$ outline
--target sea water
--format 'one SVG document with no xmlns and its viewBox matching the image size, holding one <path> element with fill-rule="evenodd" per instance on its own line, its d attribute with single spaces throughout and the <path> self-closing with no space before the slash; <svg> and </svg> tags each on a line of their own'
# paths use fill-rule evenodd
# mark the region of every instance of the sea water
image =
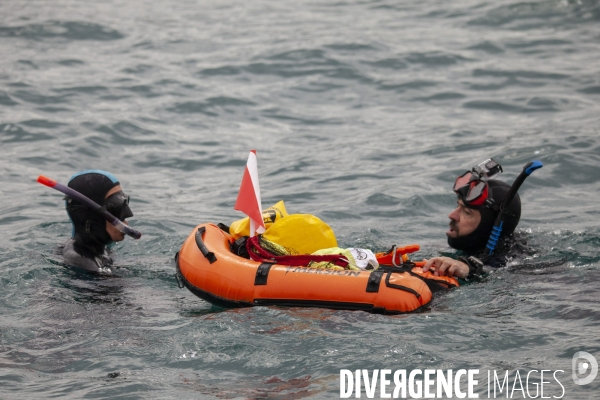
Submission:
<svg viewBox="0 0 600 400">
<path fill-rule="evenodd" d="M 487 399 L 488 372 L 509 373 L 512 389 L 517 371 L 556 370 L 567 399 L 596 399 L 600 380 L 577 386 L 571 376 L 573 354 L 583 350 L 600 359 L 598 280 L 600 257 L 600 3 L 594 0 L 486 1 L 233 1 L 31 1 L 3 0 L 0 7 L 0 398 L 177 398 L 262 399 L 339 398 L 341 370 L 365 370 L 370 378 L 375 370 L 480 370 L 476 393 Z M 177 287 L 173 257 L 189 233 L 199 222 L 229 223 L 243 216 L 233 209 L 248 153 L 256 148 L 263 206 L 284 200 L 289 213 L 314 213 L 333 227 L 341 246 L 386 250 L 392 245 L 421 244 L 415 260 L 453 252 L 446 244 L 447 216 L 456 203 L 451 187 L 457 175 L 492 156 L 504 166 L 503 179 L 511 183 L 527 162 L 538 158 L 545 166 L 526 180 L 520 191 L 523 209 L 518 231 L 532 249 L 480 284 L 468 285 L 436 297 L 425 313 L 393 316 L 312 308 L 260 307 L 230 310 L 218 308 Z M 72 234 L 61 194 L 34 182 L 40 173 L 65 184 L 73 173 L 85 169 L 105 169 L 116 175 L 131 198 L 132 226 L 144 233 L 138 242 L 129 238 L 115 245 L 116 265 L 110 274 L 94 276 L 65 267 L 52 251 Z M 560 397 L 560 387 L 555 384 L 543 395 Z"/>
</svg>

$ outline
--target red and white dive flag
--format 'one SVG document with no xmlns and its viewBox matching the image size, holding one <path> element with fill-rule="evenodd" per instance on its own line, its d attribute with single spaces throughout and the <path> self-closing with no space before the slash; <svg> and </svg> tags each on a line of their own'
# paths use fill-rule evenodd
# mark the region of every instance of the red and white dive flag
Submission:
<svg viewBox="0 0 600 400">
<path fill-rule="evenodd" d="M 260 190 L 258 176 L 256 150 L 251 150 L 244 173 L 235 205 L 233 209 L 244 212 L 250 218 L 250 237 L 254 237 L 255 233 L 263 233 L 266 229 L 263 221 Z"/>
</svg>

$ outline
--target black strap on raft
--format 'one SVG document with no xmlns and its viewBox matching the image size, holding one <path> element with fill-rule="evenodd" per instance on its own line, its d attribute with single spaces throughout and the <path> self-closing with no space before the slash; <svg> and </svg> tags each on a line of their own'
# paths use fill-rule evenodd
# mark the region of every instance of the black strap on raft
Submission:
<svg viewBox="0 0 600 400">
<path fill-rule="evenodd" d="M 379 292 L 380 283 L 383 276 L 383 274 L 387 274 L 385 280 L 386 286 L 392 288 L 405 291 L 414 294 L 418 298 L 420 298 L 420 294 L 416 291 L 408 287 L 391 283 L 390 282 L 391 275 L 394 273 L 408 273 L 414 276 L 421 277 L 408 269 L 408 266 L 404 267 L 391 267 L 383 267 L 375 271 L 371 272 L 367 283 L 366 292 L 375 293 Z"/>
<path fill-rule="evenodd" d="M 176 265 L 176 273 L 175 275 L 177 283 L 179 288 L 182 289 L 186 286 L 184 286 L 183 277 L 179 269 L 178 264 L 179 252 L 177 252 L 174 257 Z"/>
<path fill-rule="evenodd" d="M 222 223 L 218 223 L 217 225 L 223 232 L 230 233 L 230 227 Z"/>
<path fill-rule="evenodd" d="M 386 271 L 406 272 L 415 277 L 421 280 L 426 283 L 429 288 L 433 293 L 438 292 L 444 291 L 445 292 L 449 290 L 450 288 L 457 287 L 457 285 L 442 279 L 437 279 L 433 277 L 425 277 L 412 271 L 415 266 L 413 262 L 409 261 L 404 263 L 401 267 L 395 267 L 387 265 L 381 265 L 380 268 Z"/>
<path fill-rule="evenodd" d="M 218 260 L 217 259 L 213 252 L 209 251 L 203 242 L 202 238 L 202 234 L 206 231 L 205 227 L 200 227 L 196 233 L 195 238 L 196 243 L 200 251 L 201 251 L 205 258 L 207 258 L 211 264 Z"/>
<path fill-rule="evenodd" d="M 256 274 L 254 284 L 255 286 L 260 285 L 266 285 L 267 283 L 268 275 L 272 266 L 275 264 L 271 263 L 263 263 L 258 266 Z"/>
<path fill-rule="evenodd" d="M 389 282 L 392 274 L 398 271 L 389 271 L 386 277 L 386 278 L 385 282 L 387 287 L 389 287 L 405 291 L 413 294 L 418 298 L 420 298 L 420 294 L 416 291 L 408 287 L 407 287 L 400 285 L 393 284 Z"/>
<path fill-rule="evenodd" d="M 379 292 L 380 283 L 384 272 L 381 268 L 370 273 L 366 289 L 366 292 L 375 293 Z"/>
</svg>

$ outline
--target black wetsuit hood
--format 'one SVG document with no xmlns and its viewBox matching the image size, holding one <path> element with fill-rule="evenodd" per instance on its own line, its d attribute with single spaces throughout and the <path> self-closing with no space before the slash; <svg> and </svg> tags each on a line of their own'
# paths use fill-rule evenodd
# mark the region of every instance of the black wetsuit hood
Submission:
<svg viewBox="0 0 600 400">
<path fill-rule="evenodd" d="M 504 201 L 511 186 L 504 182 L 492 179 L 488 181 L 489 191 L 488 199 L 492 199 L 492 205 L 488 204 L 480 207 L 469 207 L 477 210 L 481 212 L 481 222 L 473 232 L 468 235 L 455 238 L 448 237 L 448 243 L 452 248 L 470 253 L 478 253 L 484 250 L 487 243 L 499 210 L 499 205 Z M 502 233 L 500 238 L 507 238 L 512 234 L 517 226 L 520 219 L 521 209 L 520 197 L 517 193 L 508 208 L 508 214 L 504 222 Z M 467 203 L 464 204 L 468 207 Z"/>
<path fill-rule="evenodd" d="M 106 220 L 98 213 L 90 209 L 76 200 L 71 198 L 66 198 L 66 209 L 73 226 L 72 236 L 76 252 L 85 257 L 98 256 L 104 253 L 105 247 L 113 241 L 106 229 Z M 119 181 L 111 174 L 107 172 L 98 170 L 88 170 L 73 175 L 69 181 L 68 186 L 86 196 L 98 204 L 103 205 L 106 195 L 110 190 L 119 184 Z"/>
</svg>

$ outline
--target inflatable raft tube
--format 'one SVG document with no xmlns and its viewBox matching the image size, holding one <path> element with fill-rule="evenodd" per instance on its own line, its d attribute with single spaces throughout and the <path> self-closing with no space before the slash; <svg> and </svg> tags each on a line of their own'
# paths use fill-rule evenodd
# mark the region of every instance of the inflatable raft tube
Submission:
<svg viewBox="0 0 600 400">
<path fill-rule="evenodd" d="M 419 311 L 432 300 L 432 287 L 448 287 L 459 286 L 453 278 L 434 277 L 429 273 L 419 273 L 417 269 L 410 270 L 384 266 L 374 271 L 335 270 L 314 268 L 303 266 L 286 266 L 268 263 L 262 263 L 240 257 L 229 251 L 233 238 L 214 224 L 201 224 L 194 229 L 185 241 L 176 257 L 178 280 L 194 294 L 203 299 L 221 307 L 241 307 L 274 305 L 287 306 L 318 307 L 336 309 L 359 310 L 377 313 L 395 314 Z"/>
</svg>

